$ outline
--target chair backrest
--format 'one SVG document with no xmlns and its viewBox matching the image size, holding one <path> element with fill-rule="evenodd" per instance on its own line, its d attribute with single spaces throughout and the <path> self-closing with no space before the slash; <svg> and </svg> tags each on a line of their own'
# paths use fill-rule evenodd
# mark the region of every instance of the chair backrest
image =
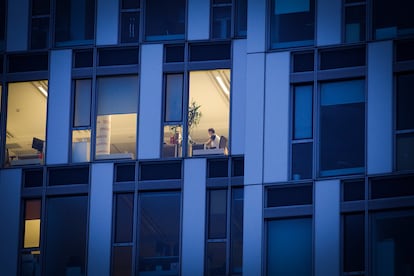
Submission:
<svg viewBox="0 0 414 276">
<path fill-rule="evenodd" d="M 220 137 L 219 148 L 226 148 L 227 146 L 227 138 L 224 136 L 222 136 Z"/>
</svg>

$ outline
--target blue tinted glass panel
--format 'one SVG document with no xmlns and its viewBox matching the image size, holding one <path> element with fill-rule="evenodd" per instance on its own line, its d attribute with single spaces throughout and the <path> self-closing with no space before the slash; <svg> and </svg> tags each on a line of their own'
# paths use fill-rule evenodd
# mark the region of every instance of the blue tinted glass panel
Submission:
<svg viewBox="0 0 414 276">
<path fill-rule="evenodd" d="M 321 176 L 339 175 L 363 173 L 365 164 L 365 104 L 364 99 L 365 87 L 364 80 L 354 80 L 322 84 L 321 89 L 320 133 L 320 172 Z"/>
<path fill-rule="evenodd" d="M 180 227 L 181 201 L 179 192 L 167 192 L 163 193 L 153 193 L 141 194 L 140 200 L 139 221 L 139 235 L 138 239 L 139 249 L 139 266 L 138 270 L 142 272 L 146 271 L 146 275 L 179 275 L 179 267 Z"/>
<path fill-rule="evenodd" d="M 47 213 L 46 227 L 45 260 L 44 265 L 45 275 L 85 275 L 86 255 L 87 214 L 88 202 L 88 196 L 73 196 L 69 197 L 63 197 L 49 198 L 46 203 Z"/>
<path fill-rule="evenodd" d="M 243 244 L 243 211 L 244 193 L 243 188 L 236 188 L 232 190 L 231 209 L 231 234 L 230 232 L 231 238 L 230 237 L 231 243 L 231 272 L 235 275 L 242 275 Z"/>
<path fill-rule="evenodd" d="M 83 80 L 75 80 L 75 97 L 74 102 L 75 100 L 74 107 L 74 127 L 85 126 L 90 126 L 90 118 L 91 96 L 91 79 L 87 79 Z"/>
<path fill-rule="evenodd" d="M 414 110 L 413 106 L 414 102 L 414 94 L 413 90 L 414 84 L 414 73 L 408 74 L 402 74 L 397 77 L 397 129 L 399 130 L 414 129 Z"/>
<path fill-rule="evenodd" d="M 121 13 L 121 43 L 137 42 L 139 37 L 139 26 L 140 16 L 139 12 L 125 12 Z"/>
<path fill-rule="evenodd" d="M 345 42 L 349 43 L 363 41 L 365 40 L 366 18 L 366 10 L 365 5 L 359 5 L 355 6 L 350 6 L 345 8 Z"/>
<path fill-rule="evenodd" d="M 312 85 L 308 85 L 306 86 L 299 86 L 295 87 L 294 94 L 294 139 L 312 138 L 312 121 L 313 115 L 312 117 L 313 112 L 312 107 L 313 106 L 312 102 L 313 100 Z"/>
<path fill-rule="evenodd" d="M 110 275 L 117 276 L 130 276 L 132 271 L 132 247 L 130 246 L 117 246 L 113 248 L 112 255 L 112 274 Z"/>
<path fill-rule="evenodd" d="M 225 276 L 226 274 L 226 243 L 224 242 L 211 242 L 207 244 L 206 261 L 206 275 Z"/>
<path fill-rule="evenodd" d="M 344 215 L 343 222 L 343 260 L 344 272 L 364 272 L 365 268 L 365 236 L 364 228 L 365 230 L 364 219 L 364 213 L 357 213 L 355 214 L 350 214 Z M 360 275 L 359 273 L 354 275 Z"/>
<path fill-rule="evenodd" d="M 227 190 L 210 190 L 209 193 L 209 215 L 208 220 L 209 226 L 208 237 L 209 239 L 226 238 L 227 214 Z"/>
<path fill-rule="evenodd" d="M 312 276 L 312 218 L 299 218 L 297 219 L 274 220 L 268 222 L 267 229 L 267 275 L 279 275 L 288 276 L 307 275 Z"/>
<path fill-rule="evenodd" d="M 165 108 L 165 122 L 177 122 L 182 120 L 182 107 L 183 85 L 183 74 L 170 74 L 166 76 L 166 85 Z"/>
<path fill-rule="evenodd" d="M 215 7 L 217 8 L 213 8 L 213 12 L 212 33 L 212 37 L 214 38 L 225 39 L 230 37 L 231 31 L 231 7 Z"/>
<path fill-rule="evenodd" d="M 414 133 L 409 133 L 411 134 L 401 134 L 397 136 L 397 169 L 400 170 L 410 170 L 414 169 Z"/>
<path fill-rule="evenodd" d="M 235 32 L 237 37 L 245 37 L 247 34 L 247 0 L 240 0 L 235 2 L 236 8 L 236 20 L 235 25 L 236 30 Z"/>
<path fill-rule="evenodd" d="M 32 19 L 31 30 L 31 49 L 43 49 L 48 48 L 49 44 L 49 17 L 42 17 L 40 18 L 34 18 Z"/>
<path fill-rule="evenodd" d="M 2 51 L 5 47 L 5 28 L 6 14 L 5 9 L 6 11 L 6 1 L 4 0 L 0 0 L 0 51 Z"/>
<path fill-rule="evenodd" d="M 115 237 L 114 241 L 117 243 L 123 243 L 132 242 L 133 220 L 134 200 L 134 196 L 131 192 L 131 194 L 120 194 L 116 195 L 116 199 L 115 228 Z"/>
<path fill-rule="evenodd" d="M 291 176 L 293 180 L 308 179 L 312 179 L 313 150 L 313 143 L 311 142 L 309 143 L 298 143 L 292 144 L 292 176 Z"/>
</svg>

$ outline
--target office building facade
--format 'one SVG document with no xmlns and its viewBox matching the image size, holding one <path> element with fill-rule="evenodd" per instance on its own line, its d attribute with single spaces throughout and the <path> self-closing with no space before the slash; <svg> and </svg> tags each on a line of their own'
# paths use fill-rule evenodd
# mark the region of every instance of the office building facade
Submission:
<svg viewBox="0 0 414 276">
<path fill-rule="evenodd" d="M 0 275 L 359 275 L 414 275 L 414 121 L 414 22 L 411 12 L 414 8 L 410 1 L 369 0 L 0 0 L 0 221 Z"/>
</svg>

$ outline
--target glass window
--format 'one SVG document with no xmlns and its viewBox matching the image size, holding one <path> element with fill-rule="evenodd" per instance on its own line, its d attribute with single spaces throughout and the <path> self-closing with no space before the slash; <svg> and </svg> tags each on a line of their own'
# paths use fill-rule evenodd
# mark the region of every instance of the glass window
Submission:
<svg viewBox="0 0 414 276">
<path fill-rule="evenodd" d="M 236 17 L 235 28 L 235 32 L 236 36 L 241 37 L 246 37 L 247 35 L 247 0 L 238 0 L 240 1 L 235 1 L 236 12 L 235 19 Z"/>
<path fill-rule="evenodd" d="M 414 22 L 412 19 L 412 15 L 410 11 L 414 10 L 414 1 L 398 0 L 394 1 L 388 0 L 377 0 L 373 2 L 373 35 L 374 39 L 386 39 L 398 37 L 411 36 L 414 34 Z"/>
<path fill-rule="evenodd" d="M 350 275 L 364 275 L 365 267 L 365 244 L 364 231 L 365 227 L 364 222 L 364 213 L 356 213 L 354 214 L 347 214 L 343 216 L 343 266 L 344 272 Z"/>
<path fill-rule="evenodd" d="M 180 0 L 172 1 L 168 0 L 147 0 L 146 3 L 145 26 L 145 38 L 150 41 L 159 40 L 169 40 L 184 39 L 185 35 L 186 0 Z"/>
<path fill-rule="evenodd" d="M 74 45 L 93 44 L 95 23 L 95 0 L 55 0 L 55 7 L 56 11 L 55 16 L 55 42 L 56 46 L 67 46 Z"/>
<path fill-rule="evenodd" d="M 227 225 L 226 220 L 227 222 L 227 190 L 210 190 L 208 194 L 209 194 L 209 206 L 208 215 L 209 213 L 208 222 L 209 222 L 208 227 L 208 238 L 213 239 L 226 238 Z"/>
<path fill-rule="evenodd" d="M 412 89 L 414 86 L 414 73 L 410 73 L 406 74 L 402 74 L 397 76 L 397 130 L 414 130 L 414 111 L 413 107 L 414 101 L 414 94 Z"/>
<path fill-rule="evenodd" d="M 24 201 L 24 219 L 23 228 L 24 226 L 23 235 L 23 248 L 21 254 L 21 263 L 20 267 L 21 271 L 21 275 L 33 275 L 37 276 L 40 275 L 40 252 L 41 210 L 41 199 L 31 199 Z"/>
<path fill-rule="evenodd" d="M 130 276 L 132 272 L 132 246 L 115 246 L 117 247 L 113 247 L 112 254 L 112 276 Z"/>
<path fill-rule="evenodd" d="M 134 194 L 117 194 L 115 198 L 116 198 L 116 202 L 115 211 L 116 209 L 115 218 L 115 234 L 114 243 L 123 243 L 132 242 L 133 230 L 133 221 L 134 199 Z"/>
<path fill-rule="evenodd" d="M 3 51 L 5 48 L 5 38 L 6 20 L 6 0 L 0 0 L 0 51 Z"/>
<path fill-rule="evenodd" d="M 229 125 L 230 109 L 230 69 L 221 69 L 219 70 L 195 71 L 190 72 L 189 81 L 188 129 L 189 149 L 189 155 L 227 154 L 228 150 Z"/>
<path fill-rule="evenodd" d="M 267 223 L 267 275 L 283 275 L 287 276 L 306 275 L 312 275 L 312 218 L 293 218 L 295 219 L 272 220 Z"/>
<path fill-rule="evenodd" d="M 407 211 L 393 212 L 388 212 L 374 213 L 372 216 L 372 245 L 371 249 L 372 255 L 372 275 L 408 275 L 412 274 L 414 264 L 414 260 L 412 257 L 412 249 L 414 246 L 414 236 L 411 234 L 414 233 L 414 210 L 405 210 Z"/>
<path fill-rule="evenodd" d="M 139 257 L 139 272 L 145 272 L 145 274 L 157 274 L 156 270 L 160 272 L 158 274 L 179 275 L 179 263 L 180 227 L 181 201 L 179 192 L 166 192 L 164 193 L 142 193 L 140 196 L 139 221 L 139 243 L 138 247 Z"/>
<path fill-rule="evenodd" d="M 266 207 L 277 207 L 297 205 L 309 205 L 313 203 L 313 185 L 290 185 L 288 186 L 283 186 L 277 187 L 279 186 L 273 187 L 268 189 L 267 194 L 267 202 Z"/>
<path fill-rule="evenodd" d="M 46 121 L 46 115 L 48 92 L 48 81 L 46 80 L 28 82 L 10 83 L 8 86 L 7 117 L 6 140 L 6 159 L 5 157 L 6 166 L 20 165 L 39 164 L 43 164 L 43 155 L 45 147 Z"/>
<path fill-rule="evenodd" d="M 121 11 L 120 18 L 121 22 L 120 27 L 121 28 L 120 33 L 120 37 L 121 43 L 138 42 L 139 37 L 140 15 L 140 1 L 138 0 L 132 1 L 134 0 L 121 0 Z"/>
<path fill-rule="evenodd" d="M 230 228 L 231 226 L 230 236 L 231 246 L 231 258 L 230 262 L 231 266 L 230 270 L 232 275 L 242 275 L 242 270 L 243 248 L 243 207 L 244 193 L 243 188 L 236 188 L 232 190 L 231 209 Z"/>
<path fill-rule="evenodd" d="M 320 128 L 320 176 L 326 176 L 361 173 L 364 173 L 365 155 L 365 80 L 352 80 L 339 82 L 323 83 L 321 87 Z"/>
<path fill-rule="evenodd" d="M 30 43 L 31 49 L 41 49 L 48 48 L 49 44 L 49 32 L 50 10 L 50 0 L 31 0 L 31 14 L 32 12 L 31 22 Z"/>
<path fill-rule="evenodd" d="M 213 3 L 212 14 L 212 38 L 223 39 L 230 38 L 231 34 L 231 13 L 232 9 L 231 4 L 226 5 L 214 6 L 214 4 Z"/>
<path fill-rule="evenodd" d="M 303 86 L 296 86 L 294 89 L 294 139 L 312 138 L 312 134 L 313 104 L 313 89 L 312 85 L 305 85 Z"/>
<path fill-rule="evenodd" d="M 345 6 L 345 42 L 350 43 L 354 42 L 365 41 L 366 35 L 365 36 L 366 30 L 366 6 L 364 2 L 358 5 L 354 4 L 349 6 Z"/>
<path fill-rule="evenodd" d="M 298 46 L 313 45 L 314 41 L 315 11 L 315 7 L 314 0 L 272 0 L 271 9 L 271 24 L 270 28 L 271 34 L 271 47 L 274 48 L 293 47 Z"/>
<path fill-rule="evenodd" d="M 45 244 L 45 268 L 44 266 L 45 275 L 85 275 L 86 252 L 87 218 L 88 200 L 88 196 L 72 196 L 70 197 L 55 197 L 47 199 L 47 214 Z"/>
<path fill-rule="evenodd" d="M 306 143 L 296 143 L 292 144 L 292 161 L 291 176 L 293 180 L 308 179 L 312 179 L 313 150 L 313 142 L 308 142 Z"/>
<path fill-rule="evenodd" d="M 98 96 L 97 103 L 96 142 L 96 159 L 135 159 L 136 153 L 136 140 L 137 118 L 138 96 L 138 76 L 124 76 L 120 77 L 110 77 L 98 78 L 97 83 Z"/>
<path fill-rule="evenodd" d="M 414 169 L 414 131 L 413 133 L 405 134 L 401 134 L 397 135 L 397 170 L 409 170 Z"/>
<path fill-rule="evenodd" d="M 165 103 L 165 122 L 177 122 L 182 120 L 182 112 L 183 90 L 183 74 L 168 74 L 166 77 Z"/>
<path fill-rule="evenodd" d="M 226 274 L 226 243 L 224 242 L 210 242 L 207 244 L 206 261 L 206 274 L 204 275 L 213 276 L 225 276 Z"/>
</svg>

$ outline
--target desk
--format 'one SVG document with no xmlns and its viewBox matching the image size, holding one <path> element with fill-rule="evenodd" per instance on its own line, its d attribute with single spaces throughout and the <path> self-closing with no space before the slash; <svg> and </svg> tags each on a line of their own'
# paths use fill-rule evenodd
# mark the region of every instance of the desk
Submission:
<svg viewBox="0 0 414 276">
<path fill-rule="evenodd" d="M 193 156 L 208 155 L 224 155 L 225 151 L 224 152 L 224 148 L 217 148 L 215 149 L 194 149 L 192 153 Z"/>
<path fill-rule="evenodd" d="M 96 155 L 96 160 L 100 160 L 117 159 L 134 159 L 134 154 L 132 153 L 115 153 L 113 154 L 102 154 Z"/>
</svg>

